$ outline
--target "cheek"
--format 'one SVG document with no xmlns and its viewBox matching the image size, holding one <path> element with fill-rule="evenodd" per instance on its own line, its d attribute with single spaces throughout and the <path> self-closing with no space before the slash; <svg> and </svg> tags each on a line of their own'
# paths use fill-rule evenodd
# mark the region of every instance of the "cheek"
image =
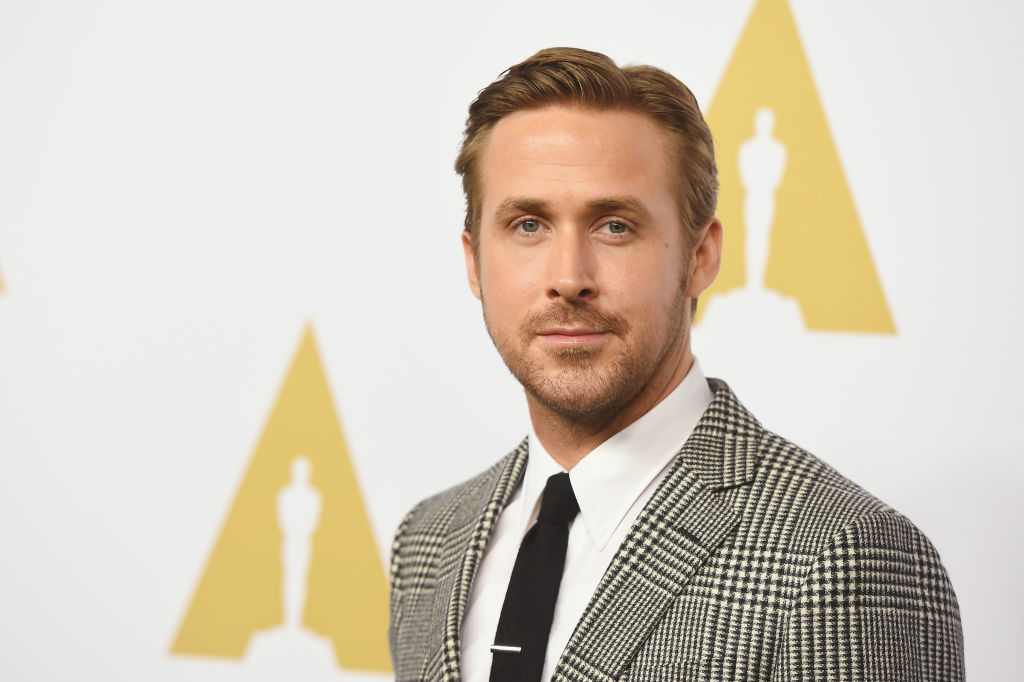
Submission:
<svg viewBox="0 0 1024 682">
<path fill-rule="evenodd" d="M 640 307 L 646 302 L 654 302 L 666 294 L 673 294 L 683 275 L 681 264 L 672 261 L 668 248 L 662 252 L 660 243 L 657 251 L 651 250 L 643 253 L 623 254 L 629 256 L 606 260 L 602 268 L 604 276 L 605 291 L 623 300 L 635 300 Z"/>
<path fill-rule="evenodd" d="M 485 296 L 509 305 L 521 300 L 530 301 L 536 298 L 539 289 L 543 284 L 543 278 L 536 259 L 516 257 L 516 254 L 501 254 L 497 257 L 482 252 L 478 272 L 479 280 Z"/>
<path fill-rule="evenodd" d="M 523 273 L 504 265 L 497 267 L 488 267 L 482 263 L 479 276 L 484 312 L 489 324 L 503 326 L 515 325 L 529 309 L 533 298 L 530 294 L 531 284 L 522 277 Z"/>
<path fill-rule="evenodd" d="M 638 325 L 649 328 L 669 324 L 665 316 L 671 313 L 672 307 L 678 305 L 682 289 L 683 267 L 678 263 L 671 263 L 659 257 L 632 261 L 627 267 L 617 269 L 617 276 L 608 278 L 604 291 L 610 304 L 619 312 L 629 317 Z"/>
</svg>

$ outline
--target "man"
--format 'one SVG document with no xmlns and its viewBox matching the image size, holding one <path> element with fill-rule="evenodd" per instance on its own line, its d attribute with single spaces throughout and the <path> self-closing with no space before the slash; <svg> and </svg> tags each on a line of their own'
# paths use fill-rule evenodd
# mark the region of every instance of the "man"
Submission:
<svg viewBox="0 0 1024 682">
<path fill-rule="evenodd" d="M 397 680 L 952 680 L 963 678 L 962 635 L 955 596 L 933 546 L 908 520 L 806 452 L 763 428 L 721 381 L 705 379 L 691 352 L 689 330 L 697 299 L 719 272 L 723 227 L 714 215 L 717 185 L 711 137 L 690 91 L 674 77 L 650 66 L 619 68 L 604 55 L 561 47 L 542 51 L 507 72 L 473 101 L 456 169 L 463 177 L 467 208 L 464 244 L 470 288 L 481 301 L 486 326 L 502 358 L 525 389 L 532 427 L 527 440 L 483 474 L 417 505 L 396 532 L 391 565 L 391 646 Z"/>
</svg>

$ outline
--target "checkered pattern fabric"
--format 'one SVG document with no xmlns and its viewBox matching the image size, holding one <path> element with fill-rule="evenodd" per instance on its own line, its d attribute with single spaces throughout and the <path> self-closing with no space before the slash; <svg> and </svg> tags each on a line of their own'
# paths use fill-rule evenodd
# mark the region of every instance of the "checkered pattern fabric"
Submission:
<svg viewBox="0 0 1024 682">
<path fill-rule="evenodd" d="M 934 546 L 905 518 L 813 456 L 761 427 L 722 381 L 709 380 L 715 398 L 618 551 L 583 614 L 554 672 L 555 681 L 755 680 L 918 681 L 963 680 L 963 635 L 955 595 Z M 482 475 L 420 503 L 403 520 L 392 547 L 390 642 L 397 681 L 459 681 L 459 634 L 470 588 L 494 523 L 520 481 L 528 457 L 525 442 Z"/>
</svg>

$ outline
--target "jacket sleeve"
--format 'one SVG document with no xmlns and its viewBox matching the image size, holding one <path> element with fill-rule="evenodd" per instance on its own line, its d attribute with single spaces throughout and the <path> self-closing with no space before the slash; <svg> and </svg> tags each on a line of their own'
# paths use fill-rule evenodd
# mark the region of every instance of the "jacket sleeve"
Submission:
<svg viewBox="0 0 1024 682">
<path fill-rule="evenodd" d="M 393 664 L 397 671 L 397 645 L 396 636 L 401 615 L 401 606 L 403 585 L 402 556 L 402 546 L 405 533 L 419 506 L 417 506 L 406 515 L 396 531 L 392 545 L 389 570 L 389 607 L 390 611 L 388 635 Z"/>
<path fill-rule="evenodd" d="M 903 516 L 891 510 L 864 515 L 840 530 L 814 562 L 801 587 L 780 636 L 771 679 L 778 682 L 797 680 L 825 680 L 844 682 L 960 681 L 964 679 L 963 639 L 959 610 L 954 591 L 937 553 L 927 538 Z"/>
</svg>

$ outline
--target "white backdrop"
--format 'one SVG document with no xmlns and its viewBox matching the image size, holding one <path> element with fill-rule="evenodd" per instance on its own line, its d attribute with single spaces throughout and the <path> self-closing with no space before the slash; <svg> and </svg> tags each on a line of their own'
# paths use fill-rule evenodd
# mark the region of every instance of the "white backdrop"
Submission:
<svg viewBox="0 0 1024 682">
<path fill-rule="evenodd" d="M 572 2 L 364 4 L 321 1 L 5 2 L 0 7 L 0 676 L 9 680 L 256 680 L 233 660 L 172 655 L 168 652 L 307 323 L 312 324 L 381 556 L 385 561 L 393 530 L 410 504 L 482 469 L 521 440 L 527 422 L 523 398 L 489 342 L 464 278 L 461 249 L 462 195 L 452 167 L 468 103 L 498 72 L 544 46 L 566 44 L 599 49 L 619 61 L 656 63 L 687 81 L 704 106 L 709 105 L 753 5 L 751 0 L 614 3 Z M 1024 192 L 1022 5 L 1012 2 L 819 2 L 790 2 L 830 127 L 898 333 L 894 336 L 816 332 L 778 339 L 695 330 L 695 349 L 707 375 L 725 378 L 763 423 L 814 452 L 910 517 L 933 539 L 951 575 L 962 608 L 969 675 L 976 680 L 1016 680 L 1024 610 L 1020 411 L 1024 404 L 1021 313 Z M 315 679 L 380 679 L 341 670 Z"/>
</svg>

